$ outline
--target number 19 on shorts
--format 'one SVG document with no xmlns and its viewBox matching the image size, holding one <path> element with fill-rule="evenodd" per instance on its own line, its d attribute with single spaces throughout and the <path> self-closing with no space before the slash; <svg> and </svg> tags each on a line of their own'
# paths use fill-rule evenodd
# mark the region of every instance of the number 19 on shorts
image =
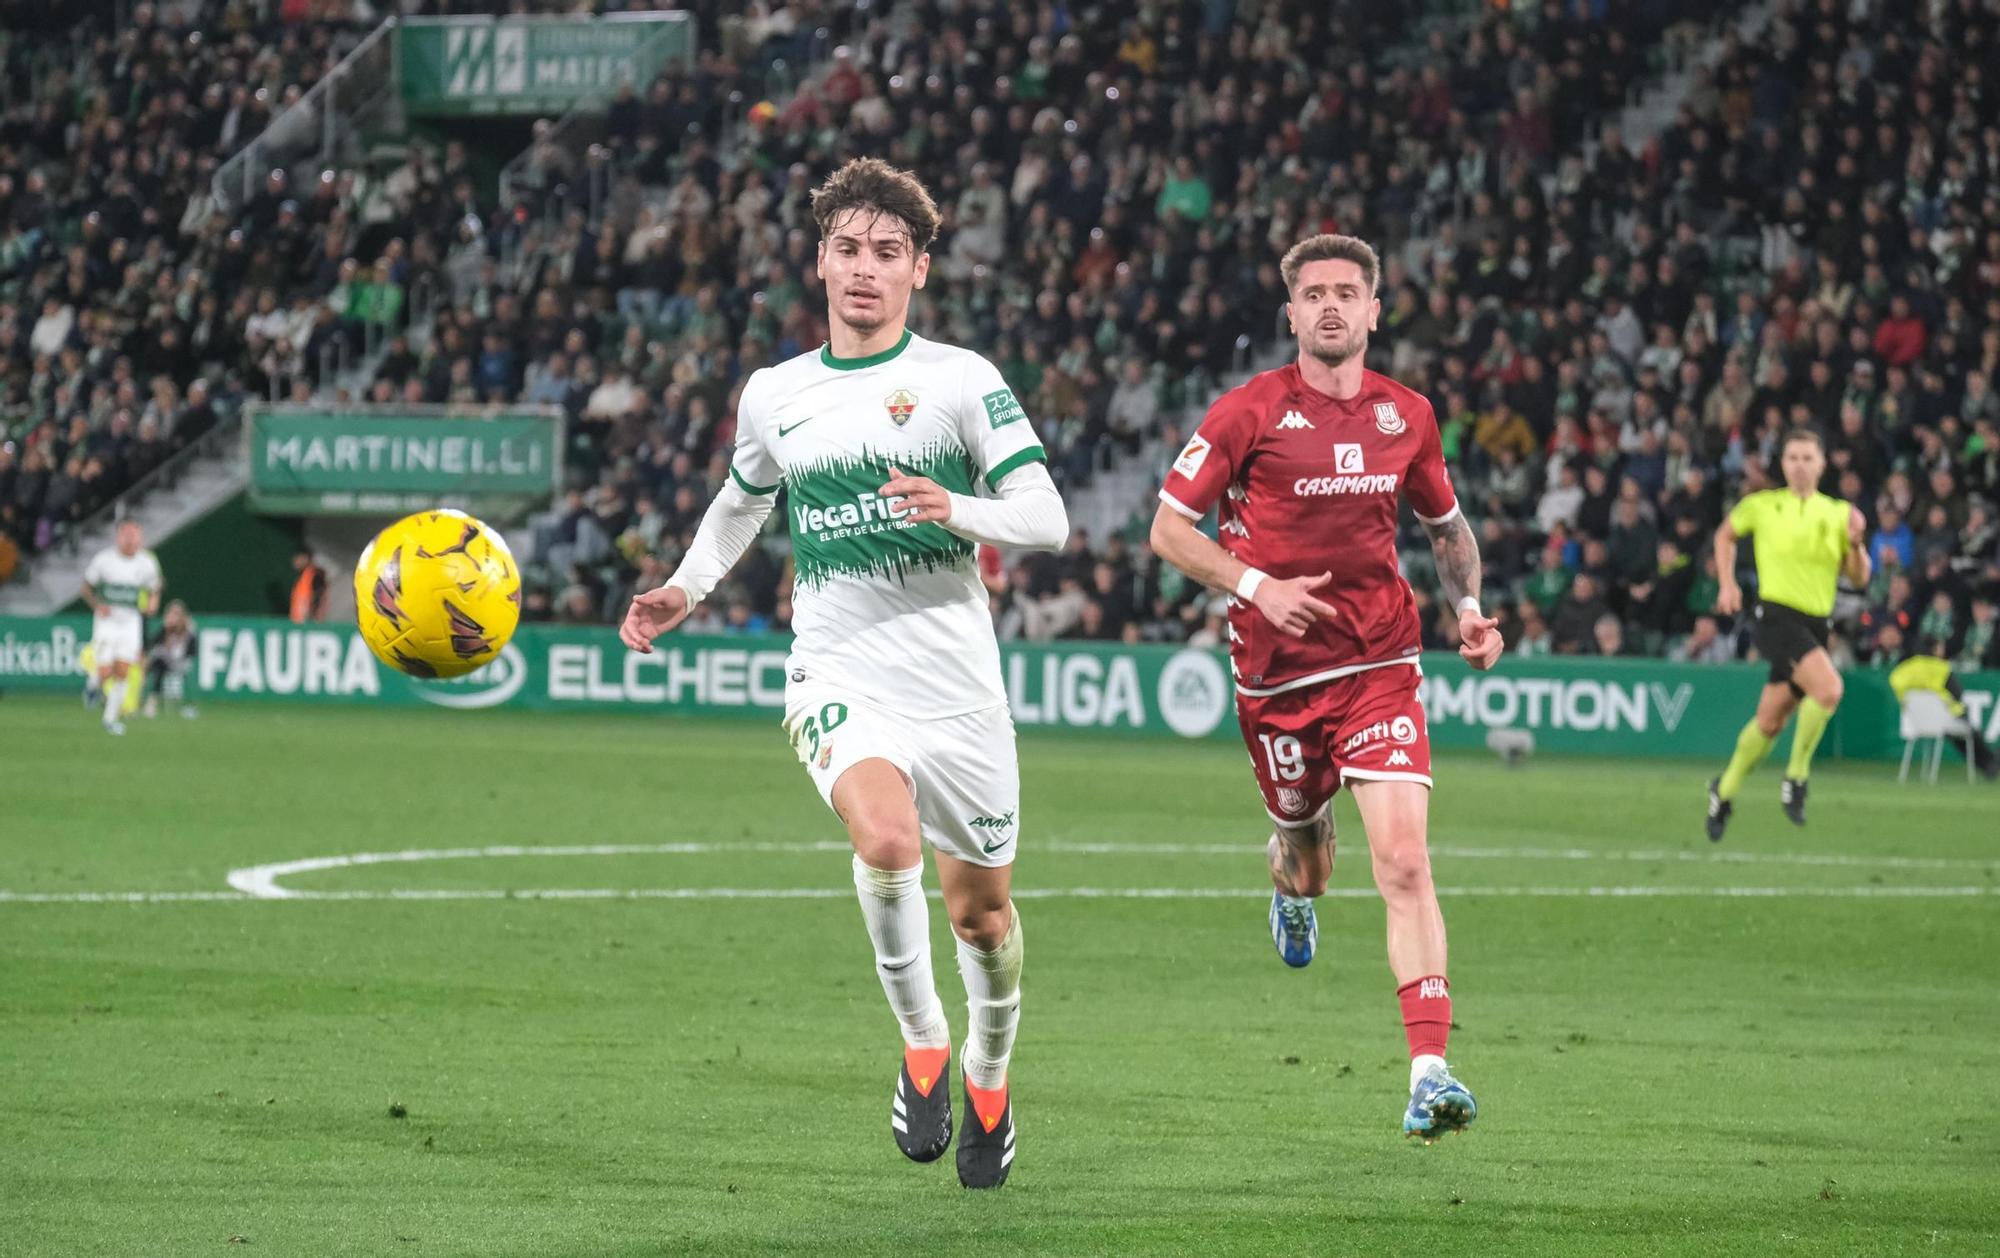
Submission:
<svg viewBox="0 0 2000 1258">
<path fill-rule="evenodd" d="M 1301 745 L 1298 739 L 1292 735 L 1259 733 L 1258 740 L 1264 751 L 1270 776 L 1278 781 L 1295 782 L 1301 779 L 1305 772 Z"/>
</svg>

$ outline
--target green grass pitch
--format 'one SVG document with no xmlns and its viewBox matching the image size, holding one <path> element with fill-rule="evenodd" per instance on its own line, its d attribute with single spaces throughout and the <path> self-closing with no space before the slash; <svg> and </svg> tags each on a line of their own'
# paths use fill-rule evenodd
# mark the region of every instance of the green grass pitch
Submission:
<svg viewBox="0 0 2000 1258">
<path fill-rule="evenodd" d="M 1425 1149 L 1399 1137 L 1406 1057 L 1357 820 L 1343 801 L 1335 897 L 1322 902 L 1320 958 L 1300 973 L 1281 966 L 1266 936 L 1261 817 L 1240 747 L 1053 736 L 1023 741 L 1022 905 L 1028 964 L 1014 1077 L 1022 1152 L 1006 1189 L 967 1195 L 946 1161 L 920 1168 L 897 1156 L 887 1122 L 897 1043 L 853 904 L 841 835 L 773 726 L 638 718 L 221 707 L 108 739 L 74 703 L 5 698 L 0 715 L 0 1253 L 30 1255 L 754 1255 L 1991 1254 L 1999 1252 L 2000 791 L 1955 781 L 1899 787 L 1889 766 L 1821 765 L 1805 831 L 1780 815 L 1773 768 L 1754 778 L 1720 849 L 1700 835 L 1702 763 L 1443 758 L 1433 809 L 1434 862 L 1453 943 L 1454 1064 L 1483 1107 L 1473 1131 Z M 497 846 L 622 849 L 341 864 L 271 875 L 286 902 L 230 896 L 229 871 L 308 858 Z M 941 912 L 932 913 L 942 997 L 961 1031 L 964 1009 Z M 127 903 L 83 897 L 126 892 L 187 896 Z"/>
</svg>

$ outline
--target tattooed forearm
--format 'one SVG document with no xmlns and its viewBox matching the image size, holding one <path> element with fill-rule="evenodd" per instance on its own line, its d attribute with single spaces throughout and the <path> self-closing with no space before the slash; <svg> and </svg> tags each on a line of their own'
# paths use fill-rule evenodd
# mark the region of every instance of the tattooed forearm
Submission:
<svg viewBox="0 0 2000 1258">
<path fill-rule="evenodd" d="M 1481 583 L 1481 563 L 1476 539 L 1468 522 L 1462 514 L 1454 514 L 1441 524 L 1424 526 L 1432 542 L 1438 575 L 1449 603 L 1454 606 L 1467 597 L 1479 599 Z"/>
</svg>

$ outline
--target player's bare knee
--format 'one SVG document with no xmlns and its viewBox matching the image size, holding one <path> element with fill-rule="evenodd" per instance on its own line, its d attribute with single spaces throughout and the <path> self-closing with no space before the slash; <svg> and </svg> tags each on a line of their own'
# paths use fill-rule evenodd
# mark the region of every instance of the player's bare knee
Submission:
<svg viewBox="0 0 2000 1258">
<path fill-rule="evenodd" d="M 1418 839 L 1381 844 L 1372 855 L 1374 876 L 1379 890 L 1387 902 L 1396 903 L 1432 895 L 1431 871 L 1426 846 Z"/>
<path fill-rule="evenodd" d="M 907 869 L 921 862 L 921 842 L 914 816 L 899 816 L 900 810 L 863 808 L 855 808 L 847 821 L 854 850 L 864 863 L 873 868 L 887 870 Z"/>
<path fill-rule="evenodd" d="M 1813 699 L 1830 712 L 1837 709 L 1844 695 L 1844 682 L 1836 673 L 1829 682 L 1821 686 Z"/>
<path fill-rule="evenodd" d="M 1012 923 L 1013 911 L 1010 901 L 1003 900 L 996 905 L 980 901 L 952 905 L 949 910 L 953 929 L 958 938 L 981 951 L 992 951 L 1003 943 Z"/>
</svg>

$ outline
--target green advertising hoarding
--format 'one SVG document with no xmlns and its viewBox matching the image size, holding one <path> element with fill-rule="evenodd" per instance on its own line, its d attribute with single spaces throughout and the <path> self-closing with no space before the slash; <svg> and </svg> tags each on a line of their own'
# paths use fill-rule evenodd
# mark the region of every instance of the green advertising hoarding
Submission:
<svg viewBox="0 0 2000 1258">
<path fill-rule="evenodd" d="M 351 626 L 337 624 L 296 625 L 271 618 L 201 617 L 189 684 L 192 693 L 213 700 L 368 703 L 469 709 L 506 706 L 537 711 L 628 710 L 778 720 L 782 711 L 789 638 L 767 635 L 667 638 L 644 657 L 624 650 L 612 629 L 525 624 L 495 663 L 468 679 L 419 682 L 378 664 Z M 1440 748 L 1479 748 L 1490 728 L 1528 729 L 1545 751 L 1594 755 L 1723 757 L 1754 706 L 1765 673 L 1751 665 L 1693 666 L 1646 660 L 1508 658 L 1492 673 L 1473 674 L 1456 655 L 1428 655 L 1423 692 L 1432 740 Z M 1006 643 L 1002 648 L 1004 679 L 1017 726 L 1225 740 L 1238 739 L 1226 663 L 1220 652 L 1175 647 Z M 72 618 L 0 618 L 0 690 L 74 690 L 91 622 Z M 1882 673 L 1849 672 L 1845 697 L 1822 752 L 1860 758 L 1896 758 L 1901 752 L 1894 700 Z M 1969 716 L 2000 742 L 2000 672 L 1964 677 Z"/>
<path fill-rule="evenodd" d="M 647 12 L 599 17 L 455 17 L 402 19 L 395 33 L 399 86 L 404 107 L 409 116 L 452 117 L 561 113 L 587 101 L 607 97 L 622 83 L 632 82 L 643 89 L 669 60 L 692 61 L 695 39 L 693 17 L 685 12 Z"/>
<path fill-rule="evenodd" d="M 251 508 L 270 514 L 389 514 L 442 506 L 481 510 L 542 502 L 553 493 L 561 473 L 562 413 L 556 408 L 515 408 L 494 412 L 433 408 L 371 408 L 257 407 L 246 412 L 245 433 Z"/>
</svg>

